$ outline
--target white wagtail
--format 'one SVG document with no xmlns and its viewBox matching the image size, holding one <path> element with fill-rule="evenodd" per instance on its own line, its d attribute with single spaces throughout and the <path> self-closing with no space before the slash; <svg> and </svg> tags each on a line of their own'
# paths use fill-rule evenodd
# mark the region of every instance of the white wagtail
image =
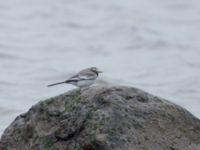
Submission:
<svg viewBox="0 0 200 150">
<path fill-rule="evenodd" d="M 93 67 L 90 68 L 87 68 L 83 70 L 82 70 L 77 74 L 73 76 L 67 80 L 65 81 L 52 84 L 48 85 L 48 87 L 56 85 L 65 83 L 74 85 L 81 88 L 86 87 L 88 87 L 94 83 L 100 72 L 101 73 L 103 72 L 97 69 L 99 68 Z"/>
</svg>

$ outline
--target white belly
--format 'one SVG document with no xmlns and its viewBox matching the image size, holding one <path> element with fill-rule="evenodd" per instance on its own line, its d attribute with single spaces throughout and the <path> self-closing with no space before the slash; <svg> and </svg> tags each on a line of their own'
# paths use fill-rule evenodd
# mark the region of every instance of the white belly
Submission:
<svg viewBox="0 0 200 150">
<path fill-rule="evenodd" d="M 89 86 L 93 84 L 95 80 L 81 80 L 83 81 L 79 81 L 77 84 L 78 87 L 85 87 Z"/>
</svg>

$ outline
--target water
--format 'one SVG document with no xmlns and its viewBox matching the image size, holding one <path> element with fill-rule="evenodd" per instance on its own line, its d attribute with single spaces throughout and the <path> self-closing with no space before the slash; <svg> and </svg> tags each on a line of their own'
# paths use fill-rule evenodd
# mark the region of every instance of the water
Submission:
<svg viewBox="0 0 200 150">
<path fill-rule="evenodd" d="M 151 0 L 84 0 L 10 0 L 8 1 L 0 1 L 0 66 L 1 70 L 0 77 L 0 134 L 8 126 L 15 117 L 21 113 L 25 112 L 34 104 L 41 100 L 63 93 L 75 87 L 69 85 L 65 85 L 49 88 L 46 87 L 48 84 L 64 80 L 72 74 L 80 70 L 89 66 L 96 66 L 105 72 L 100 78 L 104 81 L 141 88 L 151 93 L 165 98 L 184 107 L 199 118 L 200 116 L 200 94 L 200 46 L 199 42 L 200 28 L 200 0 L 171 0 L 167 1 Z"/>
</svg>

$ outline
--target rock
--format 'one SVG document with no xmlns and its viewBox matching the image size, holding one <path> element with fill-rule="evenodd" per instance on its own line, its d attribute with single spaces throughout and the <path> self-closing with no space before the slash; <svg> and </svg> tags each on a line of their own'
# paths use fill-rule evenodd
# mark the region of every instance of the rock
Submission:
<svg viewBox="0 0 200 150">
<path fill-rule="evenodd" d="M 135 88 L 116 86 L 110 87 L 96 86 L 83 90 L 74 90 L 53 98 L 40 102 L 31 108 L 28 112 L 17 117 L 14 121 L 4 132 L 0 141 L 0 149 L 3 150 L 200 150 L 200 120 L 195 117 L 184 109 L 168 101 Z"/>
</svg>

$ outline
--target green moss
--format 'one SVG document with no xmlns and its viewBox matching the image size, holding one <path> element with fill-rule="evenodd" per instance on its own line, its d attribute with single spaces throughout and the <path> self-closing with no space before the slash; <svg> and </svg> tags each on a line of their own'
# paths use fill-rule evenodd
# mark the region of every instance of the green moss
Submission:
<svg viewBox="0 0 200 150">
<path fill-rule="evenodd" d="M 99 122 L 98 124 L 95 124 L 94 126 L 95 131 L 96 130 L 100 129 L 101 125 Z"/>
<path fill-rule="evenodd" d="M 178 150 L 172 146 L 168 147 L 171 149 L 169 150 Z"/>
<path fill-rule="evenodd" d="M 52 139 L 48 138 L 44 140 L 44 147 L 49 149 L 49 147 L 51 147 L 54 143 L 54 141 Z"/>
<path fill-rule="evenodd" d="M 80 108 L 80 106 L 78 104 L 80 103 L 81 99 L 82 98 L 80 94 L 80 90 L 77 90 L 72 96 L 71 94 L 71 99 L 72 99 L 65 107 L 64 113 L 65 112 L 67 111 L 70 112 Z"/>
<path fill-rule="evenodd" d="M 45 104 L 47 105 L 51 105 L 54 101 L 52 99 L 48 99 L 50 100 L 47 100 Z"/>
<path fill-rule="evenodd" d="M 64 112 L 67 112 L 65 111 L 70 112 L 71 112 L 75 110 L 76 110 L 77 106 L 77 104 L 73 104 L 75 103 L 68 105 L 65 106 L 65 108 Z"/>
<path fill-rule="evenodd" d="M 108 135 L 112 136 L 113 135 L 115 134 L 116 130 L 115 128 L 111 128 L 107 130 Z"/>
<path fill-rule="evenodd" d="M 157 96 L 153 96 L 149 98 L 153 99 L 155 102 L 162 103 L 164 102 L 160 99 L 163 99 Z"/>
</svg>

